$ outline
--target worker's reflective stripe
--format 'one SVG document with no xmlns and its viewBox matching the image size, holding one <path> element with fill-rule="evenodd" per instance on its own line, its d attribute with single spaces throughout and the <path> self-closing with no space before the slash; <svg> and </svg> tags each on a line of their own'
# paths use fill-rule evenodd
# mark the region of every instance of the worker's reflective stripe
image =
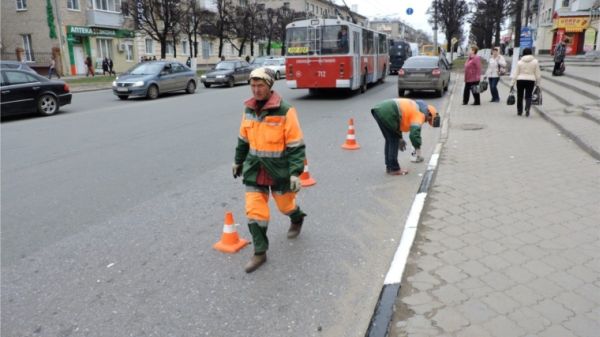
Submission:
<svg viewBox="0 0 600 337">
<path fill-rule="evenodd" d="M 423 124 L 416 122 L 414 122 L 410 124 L 411 127 L 415 126 L 418 127 L 419 127 Z"/>
<path fill-rule="evenodd" d="M 236 231 L 235 226 L 237 225 L 235 224 L 231 225 L 225 224 L 223 230 L 224 233 L 235 233 Z"/>
<path fill-rule="evenodd" d="M 250 149 L 249 153 L 252 155 L 263 158 L 281 158 L 285 152 L 281 151 L 259 151 L 254 149 Z"/>
<path fill-rule="evenodd" d="M 246 143 L 247 143 L 249 142 L 247 138 L 243 136 L 240 135 L 239 138 L 240 140 Z"/>
<path fill-rule="evenodd" d="M 286 146 L 291 148 L 292 147 L 297 147 L 303 145 L 304 145 L 303 139 L 300 139 L 300 140 L 292 142 L 288 142 L 286 145 Z"/>
<path fill-rule="evenodd" d="M 269 220 L 260 220 L 249 218 L 248 219 L 248 223 L 255 223 L 259 225 L 261 227 L 268 227 Z"/>
<path fill-rule="evenodd" d="M 260 122 L 260 121 L 259 117 L 252 113 L 246 113 L 245 115 L 245 119 L 248 120 L 250 120 Z"/>
<path fill-rule="evenodd" d="M 267 194 L 269 193 L 269 188 L 267 187 L 262 187 L 256 186 L 246 185 L 246 192 L 255 192 Z"/>
</svg>

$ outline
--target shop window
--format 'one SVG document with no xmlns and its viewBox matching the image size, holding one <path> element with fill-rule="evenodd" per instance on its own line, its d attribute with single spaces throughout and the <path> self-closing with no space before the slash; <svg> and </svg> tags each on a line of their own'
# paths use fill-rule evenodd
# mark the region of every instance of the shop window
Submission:
<svg viewBox="0 0 600 337">
<path fill-rule="evenodd" d="M 134 60 L 133 55 L 133 44 L 129 43 L 128 43 L 126 44 L 125 45 L 126 60 L 128 61 L 132 61 Z"/>
<path fill-rule="evenodd" d="M 23 34 L 22 37 L 23 41 L 23 45 L 25 61 L 31 62 L 35 61 L 33 51 L 31 40 L 31 35 L 29 34 Z"/>
<path fill-rule="evenodd" d="M 167 41 L 166 44 L 166 54 L 171 54 L 171 56 L 174 52 L 173 43 L 172 41 Z"/>
<path fill-rule="evenodd" d="M 153 40 L 151 39 L 145 39 L 145 53 L 148 54 L 152 54 L 154 53 Z"/>
<path fill-rule="evenodd" d="M 97 57 L 100 58 L 104 59 L 103 58 L 107 57 L 112 59 L 113 52 L 112 47 L 112 39 L 103 39 L 99 38 L 96 40 L 97 44 Z"/>
<path fill-rule="evenodd" d="M 75 10 L 79 11 L 80 9 L 79 0 L 67 0 L 67 8 L 71 10 Z"/>
<path fill-rule="evenodd" d="M 26 0 L 16 0 L 16 9 L 19 10 L 26 10 L 27 8 L 27 4 Z"/>
</svg>

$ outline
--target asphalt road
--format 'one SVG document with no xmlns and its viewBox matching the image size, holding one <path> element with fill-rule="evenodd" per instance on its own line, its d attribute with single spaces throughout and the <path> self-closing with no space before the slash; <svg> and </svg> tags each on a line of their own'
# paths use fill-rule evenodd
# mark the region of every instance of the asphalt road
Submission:
<svg viewBox="0 0 600 337">
<path fill-rule="evenodd" d="M 195 95 L 177 94 L 151 101 L 137 99 L 121 102 L 107 90 L 75 94 L 72 105 L 65 107 L 62 114 L 47 118 L 29 117 L 13 119 L 1 124 L 2 156 L 2 235 L 1 239 L 2 271 L 2 336 L 325 336 L 363 336 L 402 231 L 402 226 L 427 163 L 410 164 L 408 153 L 400 153 L 401 165 L 411 171 L 406 177 L 392 177 L 385 174 L 382 137 L 369 109 L 380 100 L 397 96 L 393 77 L 359 95 L 310 97 L 305 90 L 289 90 L 281 80 L 274 87 L 297 108 L 305 139 L 311 175 L 317 180 L 317 185 L 302 190 L 297 201 L 308 214 L 301 237 L 290 242 L 285 237 L 289 221 L 273 208 L 269 233 L 271 244 L 268 263 L 253 274 L 244 274 L 243 266 L 253 251 L 251 246 L 232 256 L 211 249 L 221 235 L 224 212 L 233 211 L 241 237 L 251 239 L 244 220 L 244 188 L 240 181 L 232 179 L 230 171 L 243 103 L 250 95 L 249 87 L 199 89 Z M 354 117 L 359 151 L 341 150 L 350 117 Z M 424 151 L 429 157 L 440 131 L 424 127 Z M 419 95 L 443 111 L 448 93 L 442 100 L 423 93 Z"/>
</svg>

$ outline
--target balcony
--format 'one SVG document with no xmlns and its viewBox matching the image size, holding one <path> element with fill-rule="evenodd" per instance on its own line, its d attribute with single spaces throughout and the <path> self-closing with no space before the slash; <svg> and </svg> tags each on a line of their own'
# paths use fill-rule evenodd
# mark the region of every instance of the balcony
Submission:
<svg viewBox="0 0 600 337">
<path fill-rule="evenodd" d="M 93 27 L 100 27 L 113 28 L 117 29 L 123 26 L 124 19 L 122 13 L 117 13 L 94 10 L 87 10 L 87 25 Z"/>
</svg>

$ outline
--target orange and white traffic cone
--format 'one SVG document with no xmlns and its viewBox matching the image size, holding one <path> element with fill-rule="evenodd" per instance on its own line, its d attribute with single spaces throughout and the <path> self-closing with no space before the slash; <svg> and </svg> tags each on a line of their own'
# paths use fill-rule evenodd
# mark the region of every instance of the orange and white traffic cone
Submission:
<svg viewBox="0 0 600 337">
<path fill-rule="evenodd" d="M 354 123 L 353 118 L 349 119 L 348 130 L 346 140 L 344 144 L 343 143 L 342 148 L 349 150 L 355 150 L 360 148 L 359 144 L 356 141 L 354 125 Z"/>
<path fill-rule="evenodd" d="M 306 158 L 304 161 L 304 170 L 302 174 L 300 175 L 301 185 L 303 187 L 307 187 L 316 184 L 316 182 L 310 175 L 308 168 L 308 163 Z"/>
<path fill-rule="evenodd" d="M 225 216 L 223 232 L 221 240 L 213 245 L 213 248 L 219 251 L 226 253 L 236 253 L 249 243 L 248 241 L 240 238 L 235 227 L 237 226 L 234 222 L 232 212 L 227 212 Z"/>
</svg>

